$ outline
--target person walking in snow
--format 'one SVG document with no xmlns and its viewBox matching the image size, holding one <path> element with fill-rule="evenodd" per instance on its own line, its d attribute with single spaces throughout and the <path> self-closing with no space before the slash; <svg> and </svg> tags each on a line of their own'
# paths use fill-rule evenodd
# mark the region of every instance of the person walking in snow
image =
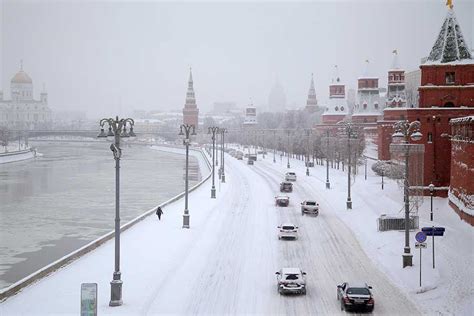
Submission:
<svg viewBox="0 0 474 316">
<path fill-rule="evenodd" d="M 157 215 L 159 220 L 161 220 L 161 216 L 163 213 L 163 212 L 160 206 L 159 205 L 156 211 L 156 215 Z"/>
</svg>

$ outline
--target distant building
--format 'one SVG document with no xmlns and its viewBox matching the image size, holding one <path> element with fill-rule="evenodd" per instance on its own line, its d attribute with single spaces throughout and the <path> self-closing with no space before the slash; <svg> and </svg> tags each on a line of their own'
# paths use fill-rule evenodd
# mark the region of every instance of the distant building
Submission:
<svg viewBox="0 0 474 316">
<path fill-rule="evenodd" d="M 231 113 L 236 110 L 237 107 L 235 102 L 214 102 L 213 104 L 212 113 L 215 114 L 227 114 Z"/>
<path fill-rule="evenodd" d="M 329 86 L 329 100 L 324 112 L 322 116 L 322 124 L 335 124 L 345 119 L 349 112 L 349 107 L 348 102 L 346 96 L 345 85 L 342 83 L 336 69 L 335 77 L 332 80 L 332 82 Z"/>
<path fill-rule="evenodd" d="M 391 68 L 388 72 L 388 80 L 386 100 L 386 107 L 389 108 L 402 107 L 406 107 L 405 79 L 405 71 L 399 66 L 398 59 L 398 54 L 397 50 L 393 50 L 393 60 Z"/>
<path fill-rule="evenodd" d="M 188 89 L 186 95 L 186 100 L 185 105 L 183 109 L 183 123 L 185 124 L 194 125 L 197 129 L 198 127 L 199 115 L 199 110 L 197 107 L 193 85 L 193 83 L 192 72 L 190 68 L 190 73 L 188 83 Z"/>
<path fill-rule="evenodd" d="M 364 75 L 358 78 L 358 86 L 356 102 L 352 116 L 352 122 L 357 123 L 376 123 L 379 117 L 381 117 L 385 103 L 385 99 L 380 95 L 379 82 L 379 78 L 374 76 L 370 76 L 368 72 L 368 61 L 366 61 L 367 65 L 367 68 Z"/>
<path fill-rule="evenodd" d="M 253 105 L 249 105 L 251 106 L 246 107 L 245 111 L 245 115 L 243 125 L 245 129 L 251 129 L 256 127 L 257 125 L 257 109 Z"/>
<path fill-rule="evenodd" d="M 305 108 L 304 108 L 306 112 L 310 113 L 314 113 L 318 111 L 319 110 L 318 103 L 315 90 L 313 74 L 312 73 L 311 81 L 306 104 Z"/>
<path fill-rule="evenodd" d="M 283 112 L 286 110 L 287 104 L 286 96 L 283 88 L 280 83 L 276 81 L 270 92 L 268 99 L 268 111 L 271 112 Z"/>
<path fill-rule="evenodd" d="M 15 129 L 27 129 L 50 128 L 52 119 L 51 116 L 51 110 L 48 106 L 48 95 L 44 88 L 40 95 L 40 100 L 34 100 L 33 85 L 32 79 L 29 76 L 23 69 L 22 62 L 19 71 L 15 74 L 11 80 L 11 100 L 4 100 L 3 94 L 0 90 L 0 125 Z"/>
</svg>

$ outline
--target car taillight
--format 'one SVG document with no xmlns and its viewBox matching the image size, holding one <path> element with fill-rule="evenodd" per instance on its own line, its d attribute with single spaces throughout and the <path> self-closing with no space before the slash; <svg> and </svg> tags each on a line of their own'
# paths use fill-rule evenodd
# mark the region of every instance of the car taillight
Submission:
<svg viewBox="0 0 474 316">
<path fill-rule="evenodd" d="M 350 301 L 348 297 L 346 296 L 343 298 L 345 303 L 350 303 Z"/>
<path fill-rule="evenodd" d="M 370 304 L 374 304 L 374 299 L 371 297 L 368 301 L 367 303 Z"/>
</svg>

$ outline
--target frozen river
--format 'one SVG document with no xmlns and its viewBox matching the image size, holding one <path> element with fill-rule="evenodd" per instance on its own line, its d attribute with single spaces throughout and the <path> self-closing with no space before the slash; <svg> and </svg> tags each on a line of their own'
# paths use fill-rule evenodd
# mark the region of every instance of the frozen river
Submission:
<svg viewBox="0 0 474 316">
<path fill-rule="evenodd" d="M 115 175 L 114 162 L 108 143 L 53 143 L 40 142 L 32 143 L 44 155 L 34 160 L 0 165 L 0 290 L 113 229 L 115 212 Z M 184 162 L 184 155 L 161 152 L 142 146 L 124 147 L 121 163 L 121 216 L 122 224 L 184 190 L 183 172 Z M 190 155 L 190 166 L 197 169 L 198 161 Z M 195 178 L 189 185 L 197 183 Z"/>
</svg>

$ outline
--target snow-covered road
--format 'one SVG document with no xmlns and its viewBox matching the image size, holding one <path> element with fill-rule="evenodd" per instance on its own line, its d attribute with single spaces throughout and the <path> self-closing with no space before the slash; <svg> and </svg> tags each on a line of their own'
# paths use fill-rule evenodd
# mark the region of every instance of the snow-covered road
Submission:
<svg viewBox="0 0 474 316">
<path fill-rule="evenodd" d="M 272 164 L 268 158 L 251 166 L 227 156 L 226 163 L 226 184 L 219 184 L 216 178 L 217 200 L 210 199 L 210 181 L 190 194 L 191 230 L 181 229 L 183 201 L 179 201 L 166 208 L 161 223 L 154 217 L 148 218 L 122 234 L 123 307 L 108 307 L 111 274 L 113 270 L 113 241 L 108 243 L 47 278 L 25 289 L 19 294 L 0 304 L 0 315 L 76 314 L 79 309 L 80 286 L 81 282 L 97 282 L 99 286 L 99 314 L 144 315 L 167 314 L 246 314 L 327 315 L 342 314 L 336 295 L 336 285 L 344 281 L 365 281 L 373 286 L 376 305 L 374 314 L 397 315 L 416 315 L 420 313 L 415 305 L 376 265 L 359 244 L 352 230 L 334 212 L 335 201 L 342 205 L 346 196 L 339 196 L 340 201 L 336 201 L 324 191 L 321 179 L 313 176 L 307 177 L 300 173 L 290 198 L 290 208 L 276 207 L 273 198 L 279 194 L 279 184 L 286 170 L 280 163 Z M 307 273 L 307 296 L 282 296 L 277 293 L 275 273 L 280 267 L 299 266 Z M 278 240 L 276 227 L 287 220 L 299 225 L 300 233 L 298 240 Z M 320 201 L 321 214 L 317 217 L 301 216 L 299 203 L 309 197 Z M 52 302 L 50 298 L 59 298 Z"/>
</svg>

